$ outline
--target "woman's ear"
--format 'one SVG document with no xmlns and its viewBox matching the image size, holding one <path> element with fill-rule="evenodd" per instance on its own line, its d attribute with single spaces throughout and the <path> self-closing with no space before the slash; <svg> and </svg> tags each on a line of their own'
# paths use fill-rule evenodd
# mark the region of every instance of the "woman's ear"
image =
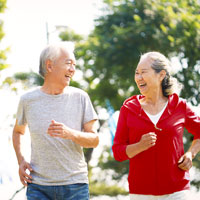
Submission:
<svg viewBox="0 0 200 200">
<path fill-rule="evenodd" d="M 48 72 L 52 72 L 52 62 L 49 58 L 48 61 L 47 59 L 45 63 L 46 65 L 46 71 Z"/>
</svg>

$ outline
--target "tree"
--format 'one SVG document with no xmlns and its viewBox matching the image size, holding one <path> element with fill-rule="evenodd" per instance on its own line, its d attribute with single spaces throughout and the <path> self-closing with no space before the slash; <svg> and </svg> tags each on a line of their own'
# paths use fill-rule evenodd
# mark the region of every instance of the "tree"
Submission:
<svg viewBox="0 0 200 200">
<path fill-rule="evenodd" d="M 105 4 L 104 15 L 98 18 L 93 32 L 89 36 L 86 42 L 78 44 L 77 57 L 83 60 L 84 64 L 80 68 L 84 73 L 84 78 L 88 83 L 88 92 L 96 106 L 106 107 L 106 99 L 109 99 L 114 108 L 118 110 L 126 98 L 139 92 L 133 79 L 135 69 L 137 65 L 140 55 L 148 51 L 158 51 L 170 58 L 174 57 L 178 58 L 182 67 L 178 73 L 174 74 L 184 86 L 181 95 L 194 105 L 200 104 L 200 59 L 199 55 L 200 45 L 200 4 L 198 0 L 108 0 L 104 0 Z M 115 171 L 114 178 L 120 177 L 116 163 L 111 156 L 99 163 L 103 169 L 109 169 L 113 168 Z M 191 142 L 192 138 L 189 134 L 185 134 L 186 141 L 185 146 L 187 148 Z M 123 174 L 128 172 L 127 164 L 118 163 L 123 170 Z M 200 156 L 197 156 L 193 164 L 200 169 Z M 174 63 L 171 64 L 175 69 Z"/>
<path fill-rule="evenodd" d="M 183 0 L 179 1 L 175 0 L 114 0 L 105 0 L 106 5 L 105 14 L 97 19 L 95 28 L 87 40 L 76 54 L 85 61 L 82 69 L 86 74 L 84 78 L 90 83 L 89 87 L 89 91 L 96 105 L 100 105 L 105 106 L 105 99 L 108 98 L 115 109 L 119 109 L 124 99 L 133 94 L 139 92 L 133 79 L 134 72 L 141 54 L 151 50 L 159 51 L 169 57 L 175 56 L 179 58 L 183 67 L 177 75 L 178 79 L 185 86 L 182 95 L 196 105 L 200 102 L 200 87 L 198 83 L 200 75 L 199 65 L 200 35 L 200 14 L 199 16 L 200 5 L 197 0 Z M 87 71 L 91 71 L 92 76 L 87 76 Z"/>
<path fill-rule="evenodd" d="M 3 49 L 5 50 L 0 50 L 0 71 L 8 67 L 8 66 L 9 65 L 5 64 L 6 56 L 6 51 L 7 53 L 8 49 Z M 3 13 L 5 11 L 6 7 L 6 2 L 8 1 L 4 0 L 0 0 L 0 13 Z M 4 36 L 3 27 L 3 22 L 4 21 L 0 20 L 0 41 L 2 40 Z"/>
</svg>

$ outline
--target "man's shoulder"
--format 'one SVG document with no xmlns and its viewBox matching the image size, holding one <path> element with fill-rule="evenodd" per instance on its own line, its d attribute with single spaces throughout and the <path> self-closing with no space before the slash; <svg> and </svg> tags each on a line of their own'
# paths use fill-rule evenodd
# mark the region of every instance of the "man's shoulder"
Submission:
<svg viewBox="0 0 200 200">
<path fill-rule="evenodd" d="M 21 97 L 21 100 L 28 100 L 33 98 L 39 95 L 39 90 L 41 90 L 37 87 L 38 88 L 30 89 L 24 93 Z"/>
<path fill-rule="evenodd" d="M 86 92 L 83 90 L 79 88 L 71 86 L 70 87 L 69 85 L 65 91 L 66 94 L 69 94 L 72 95 L 70 94 L 83 96 L 88 96 L 87 92 Z"/>
</svg>

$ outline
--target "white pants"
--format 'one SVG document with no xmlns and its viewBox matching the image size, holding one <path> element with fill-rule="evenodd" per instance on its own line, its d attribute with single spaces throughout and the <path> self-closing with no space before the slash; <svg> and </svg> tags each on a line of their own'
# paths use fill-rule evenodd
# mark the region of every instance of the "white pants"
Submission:
<svg viewBox="0 0 200 200">
<path fill-rule="evenodd" d="M 130 194 L 130 200 L 188 200 L 187 196 L 188 190 L 185 190 L 177 192 L 171 194 L 158 196 L 150 195 L 142 195 L 134 194 Z"/>
</svg>

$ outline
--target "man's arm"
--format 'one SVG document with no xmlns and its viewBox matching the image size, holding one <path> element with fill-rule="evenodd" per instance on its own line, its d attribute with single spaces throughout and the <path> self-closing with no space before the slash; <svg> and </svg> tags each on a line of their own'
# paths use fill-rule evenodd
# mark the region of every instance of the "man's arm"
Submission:
<svg viewBox="0 0 200 200">
<path fill-rule="evenodd" d="M 66 139 L 70 139 L 74 142 L 85 148 L 95 148 L 99 143 L 99 138 L 97 134 L 96 121 L 97 120 L 93 120 L 88 122 L 84 124 L 84 132 L 78 131 L 70 128 L 61 123 L 57 122 L 56 123 L 53 119 L 52 122 L 49 127 L 47 132 L 50 136 L 54 137 L 58 137 Z"/>
<path fill-rule="evenodd" d="M 186 153 L 179 159 L 178 163 L 178 167 L 183 170 L 189 170 L 192 166 L 192 160 L 200 150 L 200 139 L 196 139 L 194 140 L 193 140 L 192 144 Z"/>
<path fill-rule="evenodd" d="M 25 133 L 26 125 L 18 125 L 18 123 L 16 119 L 16 123 L 13 130 L 13 135 L 12 140 L 13 138 L 13 144 L 16 155 L 18 161 L 19 167 L 19 174 L 20 180 L 24 186 L 27 186 L 27 182 L 30 183 L 32 178 L 29 174 L 27 174 L 26 170 L 32 171 L 32 169 L 29 163 L 26 162 L 22 154 L 21 149 L 21 138 L 24 134 Z"/>
</svg>

